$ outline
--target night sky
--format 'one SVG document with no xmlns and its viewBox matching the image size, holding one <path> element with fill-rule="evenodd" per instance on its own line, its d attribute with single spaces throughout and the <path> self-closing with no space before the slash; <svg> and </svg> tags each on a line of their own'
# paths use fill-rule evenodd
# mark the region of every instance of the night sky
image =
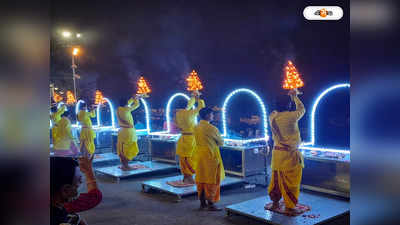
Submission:
<svg viewBox="0 0 400 225">
<path fill-rule="evenodd" d="M 153 108 L 165 107 L 168 97 L 179 91 L 185 91 L 186 87 L 185 78 L 193 68 L 197 71 L 205 87 L 203 91 L 206 104 L 222 106 L 223 100 L 229 92 L 237 88 L 246 87 L 256 91 L 268 105 L 276 95 L 284 93 L 281 87 L 283 79 L 283 67 L 287 60 L 293 60 L 305 83 L 303 98 L 307 109 L 311 107 L 311 102 L 321 90 L 333 84 L 349 81 L 349 1 L 303 1 L 124 1 L 71 1 L 53 1 L 52 9 L 53 37 L 63 28 L 81 32 L 84 37 L 82 44 L 82 55 L 78 59 L 79 73 L 82 77 L 81 83 L 94 78 L 96 87 L 103 91 L 104 95 L 116 101 L 122 95 L 131 95 L 136 92 L 135 84 L 139 75 L 143 75 L 150 83 L 153 90 L 149 102 Z M 302 12 L 307 5 L 338 5 L 344 9 L 344 17 L 339 21 L 305 21 Z M 65 67 L 68 73 L 70 58 L 63 57 L 53 57 L 52 62 L 59 67 Z"/>
</svg>

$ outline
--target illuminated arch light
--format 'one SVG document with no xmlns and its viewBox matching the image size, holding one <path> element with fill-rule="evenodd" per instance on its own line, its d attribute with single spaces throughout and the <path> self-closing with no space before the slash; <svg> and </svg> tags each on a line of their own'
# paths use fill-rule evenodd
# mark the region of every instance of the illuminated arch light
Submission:
<svg viewBox="0 0 400 225">
<path fill-rule="evenodd" d="M 175 98 L 179 96 L 184 97 L 188 102 L 190 99 L 191 98 L 187 95 L 183 93 L 177 93 L 170 97 L 170 99 L 168 101 L 166 108 L 166 113 L 167 129 L 167 133 L 170 133 L 170 108 L 172 103 Z"/>
<path fill-rule="evenodd" d="M 268 128 L 267 118 L 266 109 L 264 104 L 260 97 L 254 92 L 248 89 L 242 88 L 241 89 L 237 89 L 230 93 L 225 100 L 223 104 L 222 111 L 223 132 L 222 136 L 224 137 L 224 140 L 229 141 L 235 141 L 243 143 L 247 143 L 261 141 L 268 141 L 269 138 L 267 130 Z M 258 138 L 243 140 L 225 138 L 227 137 L 227 129 L 226 114 L 226 110 L 229 102 L 232 97 L 239 93 L 247 93 L 254 97 L 258 102 L 261 107 L 264 130 L 264 137 L 262 138 Z"/>
<path fill-rule="evenodd" d="M 140 99 L 141 101 L 144 106 L 145 112 L 146 125 L 146 129 L 141 129 L 137 130 L 137 132 L 141 132 L 146 131 L 144 132 L 150 133 L 151 129 L 150 124 L 150 113 L 148 105 L 145 99 L 141 98 Z"/>
<path fill-rule="evenodd" d="M 81 103 L 85 103 L 86 102 L 81 99 L 76 103 L 75 108 L 75 113 L 76 117 L 78 116 L 80 105 Z M 76 123 L 70 126 L 75 127 L 80 127 L 79 124 L 78 119 L 76 119 Z"/>
<path fill-rule="evenodd" d="M 188 102 L 190 99 L 191 98 L 187 95 L 183 93 L 177 93 L 175 94 L 169 98 L 166 108 L 166 114 L 167 130 L 165 131 L 152 132 L 151 134 L 163 136 L 180 136 L 180 134 L 170 134 L 170 108 L 173 101 L 176 97 L 184 97 Z M 194 105 L 193 108 L 195 107 Z M 197 124 L 197 119 L 196 122 Z"/>
<path fill-rule="evenodd" d="M 102 129 L 114 129 L 116 128 L 115 123 L 115 118 L 114 109 L 112 103 L 109 99 L 104 97 L 103 99 L 106 101 L 109 106 L 111 115 L 111 126 L 101 126 L 101 116 L 100 112 L 101 104 L 98 104 L 97 107 L 97 126 L 93 128 Z"/>
<path fill-rule="evenodd" d="M 57 109 L 58 109 L 63 105 L 65 105 L 65 103 L 61 101 L 61 103 L 60 101 L 57 105 Z M 69 111 L 68 110 L 67 106 L 65 111 Z"/>
<path fill-rule="evenodd" d="M 314 146 L 315 144 L 315 114 L 319 104 L 322 98 L 326 96 L 329 92 L 342 88 L 350 88 L 350 84 L 348 83 L 342 83 L 344 84 L 339 84 L 329 87 L 318 96 L 313 105 L 310 118 L 310 130 L 311 138 L 310 142 L 302 143 L 300 147 L 298 148 L 308 150 L 323 151 L 327 152 L 346 153 L 350 153 L 350 150 L 346 149 L 339 149 L 319 148 Z"/>
</svg>

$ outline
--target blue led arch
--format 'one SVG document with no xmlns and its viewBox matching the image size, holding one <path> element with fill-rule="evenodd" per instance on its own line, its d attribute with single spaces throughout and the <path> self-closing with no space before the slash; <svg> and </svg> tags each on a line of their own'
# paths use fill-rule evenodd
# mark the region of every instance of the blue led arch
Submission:
<svg viewBox="0 0 400 225">
<path fill-rule="evenodd" d="M 140 99 L 144 107 L 145 111 L 146 127 L 146 129 L 141 129 L 137 130 L 138 132 L 145 131 L 148 133 L 150 133 L 151 129 L 150 124 L 150 114 L 149 107 L 145 99 L 141 98 Z"/>
<path fill-rule="evenodd" d="M 343 83 L 341 84 L 333 85 L 322 92 L 316 99 L 313 104 L 310 117 L 310 132 L 311 138 L 310 142 L 303 143 L 300 147 L 302 149 L 333 152 L 344 153 L 348 153 L 351 152 L 347 149 L 338 149 L 320 148 L 314 147 L 315 143 L 315 115 L 320 102 L 327 94 L 333 91 L 344 88 L 350 88 L 350 84 L 348 83 Z"/>
<path fill-rule="evenodd" d="M 187 95 L 183 93 L 177 93 L 170 97 L 170 99 L 168 101 L 166 108 L 166 115 L 167 129 L 167 133 L 170 133 L 170 110 L 171 104 L 175 98 L 180 96 L 185 98 L 188 102 L 190 99 L 191 98 Z"/>
<path fill-rule="evenodd" d="M 79 123 L 77 118 L 79 111 L 80 105 L 81 103 L 85 103 L 85 100 L 84 102 L 81 98 L 80 101 L 79 99 L 75 106 L 75 107 L 76 123 L 71 126 L 74 127 L 79 127 Z"/>
<path fill-rule="evenodd" d="M 111 101 L 107 98 L 104 97 L 103 99 L 106 101 L 109 106 L 111 115 L 111 126 L 101 126 L 101 114 L 100 112 L 101 104 L 98 104 L 97 107 L 97 128 L 108 129 L 106 128 L 114 129 L 116 128 L 115 123 L 115 115 L 114 108 Z"/>
<path fill-rule="evenodd" d="M 81 98 L 76 104 L 75 108 L 75 112 L 76 116 L 78 115 L 80 106 L 81 103 L 85 103 L 85 100 L 84 102 Z"/>
<path fill-rule="evenodd" d="M 65 105 L 65 103 L 61 101 L 61 103 L 60 101 L 57 105 L 57 109 L 58 109 L 63 105 Z M 68 110 L 67 106 L 65 111 L 69 111 Z"/>
<path fill-rule="evenodd" d="M 237 94 L 241 93 L 245 93 L 249 94 L 255 98 L 261 107 L 263 124 L 263 132 L 264 137 L 263 138 L 259 138 L 244 140 L 239 140 L 242 142 L 246 143 L 256 141 L 261 141 L 263 140 L 268 141 L 269 138 L 267 130 L 268 128 L 267 117 L 266 108 L 261 98 L 253 91 L 249 89 L 244 88 L 240 88 L 235 90 L 228 95 L 225 100 L 223 104 L 222 111 L 223 132 L 222 136 L 224 137 L 224 140 L 235 141 L 235 140 L 227 138 L 227 130 L 226 113 L 229 101 L 231 100 L 231 98 Z"/>
</svg>

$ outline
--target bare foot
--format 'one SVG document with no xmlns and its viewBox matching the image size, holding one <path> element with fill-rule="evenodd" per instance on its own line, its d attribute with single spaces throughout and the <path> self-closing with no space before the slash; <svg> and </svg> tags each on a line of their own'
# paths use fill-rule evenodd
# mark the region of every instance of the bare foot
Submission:
<svg viewBox="0 0 400 225">
<path fill-rule="evenodd" d="M 187 180 L 183 179 L 182 182 L 183 184 L 194 185 L 195 185 L 195 182 L 192 180 Z"/>
<path fill-rule="evenodd" d="M 119 166 L 120 169 L 124 171 L 129 171 L 138 169 L 138 168 L 130 166 Z"/>
<path fill-rule="evenodd" d="M 264 208 L 267 210 L 275 210 L 279 208 L 279 202 L 274 202 L 274 203 L 270 205 L 271 204 L 266 204 Z"/>
<path fill-rule="evenodd" d="M 195 184 L 195 182 L 192 176 L 185 176 L 182 181 L 184 184 L 188 184 L 193 185 Z"/>
<path fill-rule="evenodd" d="M 295 209 L 287 208 L 285 210 L 285 214 L 287 214 L 289 216 L 296 216 L 300 214 L 301 214 L 301 211 L 299 209 L 293 208 Z"/>
</svg>

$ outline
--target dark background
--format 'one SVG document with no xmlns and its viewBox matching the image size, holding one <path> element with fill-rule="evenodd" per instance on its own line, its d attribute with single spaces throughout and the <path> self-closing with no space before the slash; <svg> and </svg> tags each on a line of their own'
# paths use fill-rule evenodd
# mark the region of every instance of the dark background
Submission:
<svg viewBox="0 0 400 225">
<path fill-rule="evenodd" d="M 185 78 L 192 69 L 196 69 L 205 87 L 204 92 L 209 105 L 221 105 L 225 96 L 235 88 L 246 87 L 253 89 L 268 103 L 275 95 L 282 92 L 281 84 L 283 80 L 283 67 L 287 60 L 293 60 L 305 82 L 305 99 L 311 97 L 330 84 L 349 80 L 349 14 L 345 14 L 341 21 L 328 21 L 318 22 L 305 20 L 301 12 L 311 2 L 292 1 L 288 2 L 280 1 L 131 1 L 53 1 L 51 13 L 53 33 L 52 38 L 53 45 L 59 38 L 59 31 L 65 29 L 82 33 L 81 54 L 78 58 L 78 73 L 82 76 L 81 83 L 90 77 L 96 77 L 96 85 L 107 97 L 116 98 L 121 95 L 131 95 L 136 92 L 135 84 L 138 75 L 144 75 L 150 83 L 153 90 L 150 101 L 153 107 L 164 107 L 169 96 L 178 91 L 185 91 L 186 85 Z M 52 52 L 58 52 L 51 59 L 52 67 L 58 68 L 52 71 L 51 78 L 56 77 L 58 71 L 63 67 L 66 73 L 71 73 L 69 51 L 61 46 L 52 46 Z M 343 8 L 346 13 L 349 3 L 341 4 L 337 1 L 331 1 Z M 329 1 L 322 1 L 326 6 Z"/>
</svg>

